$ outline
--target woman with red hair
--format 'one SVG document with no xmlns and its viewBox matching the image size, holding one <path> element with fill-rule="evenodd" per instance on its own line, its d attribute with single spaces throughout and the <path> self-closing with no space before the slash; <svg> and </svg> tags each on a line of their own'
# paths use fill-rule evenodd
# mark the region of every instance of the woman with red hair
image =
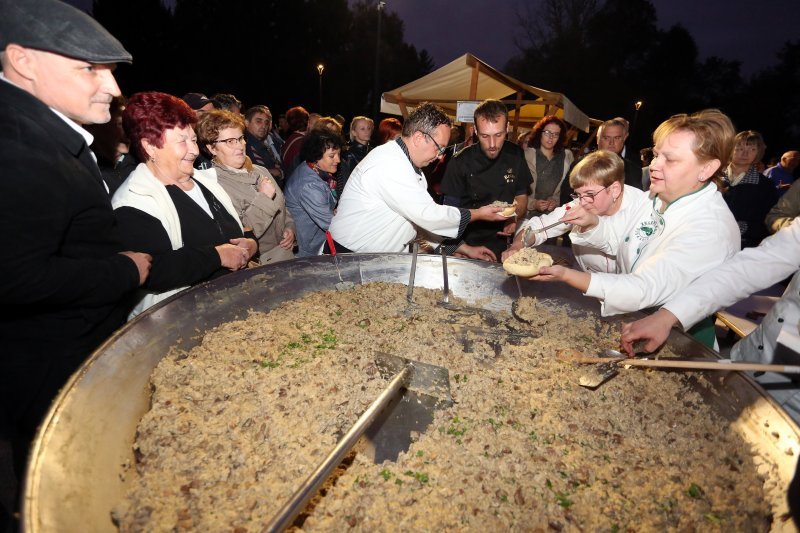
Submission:
<svg viewBox="0 0 800 533">
<path fill-rule="evenodd" d="M 197 120 L 194 112 L 181 100 L 165 93 L 145 92 L 132 96 L 123 115 L 123 126 L 141 162 L 117 191 L 112 200 L 122 241 L 135 249 L 145 251 L 153 256 L 150 275 L 139 294 L 131 317 L 184 288 L 244 267 L 257 250 L 256 240 L 245 237 L 237 214 L 229 197 L 218 183 L 213 169 L 202 171 L 193 169 L 193 163 L 199 152 L 193 127 Z"/>
<path fill-rule="evenodd" d="M 379 141 L 378 145 L 384 144 L 399 137 L 402 132 L 402 124 L 397 118 L 385 118 L 379 123 L 378 132 Z"/>
</svg>

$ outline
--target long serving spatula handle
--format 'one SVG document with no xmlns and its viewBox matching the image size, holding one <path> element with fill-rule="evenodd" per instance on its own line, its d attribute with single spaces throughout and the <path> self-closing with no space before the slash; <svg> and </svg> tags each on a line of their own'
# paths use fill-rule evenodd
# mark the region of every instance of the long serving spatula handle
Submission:
<svg viewBox="0 0 800 533">
<path fill-rule="evenodd" d="M 772 372 L 791 374 L 800 374 L 800 366 L 794 365 L 766 364 L 757 363 L 735 362 L 714 359 L 702 360 L 651 359 L 642 359 L 619 357 L 596 357 L 576 355 L 567 355 L 559 359 L 563 361 L 588 364 L 615 363 L 622 365 L 655 368 L 676 368 L 702 370 L 733 371 Z"/>
<path fill-rule="evenodd" d="M 410 363 L 394 376 L 389 384 L 342 438 L 331 452 L 284 505 L 267 526 L 266 531 L 273 532 L 280 532 L 288 528 L 329 476 L 376 418 L 395 396 L 399 389 L 407 383 L 412 367 Z"/>
</svg>

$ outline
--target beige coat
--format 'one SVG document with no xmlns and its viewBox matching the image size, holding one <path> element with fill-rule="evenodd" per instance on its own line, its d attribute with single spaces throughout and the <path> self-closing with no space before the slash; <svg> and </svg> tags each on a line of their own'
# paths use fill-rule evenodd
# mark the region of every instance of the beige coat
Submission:
<svg viewBox="0 0 800 533">
<path fill-rule="evenodd" d="M 238 170 L 213 162 L 219 183 L 229 195 L 244 227 L 252 229 L 258 242 L 261 265 L 294 258 L 293 252 L 278 246 L 286 229 L 296 233 L 294 221 L 286 208 L 284 195 L 268 171 L 263 167 L 254 164 L 249 172 L 246 168 Z M 276 190 L 275 198 L 271 199 L 256 190 L 256 183 L 259 178 L 271 180 Z"/>
</svg>

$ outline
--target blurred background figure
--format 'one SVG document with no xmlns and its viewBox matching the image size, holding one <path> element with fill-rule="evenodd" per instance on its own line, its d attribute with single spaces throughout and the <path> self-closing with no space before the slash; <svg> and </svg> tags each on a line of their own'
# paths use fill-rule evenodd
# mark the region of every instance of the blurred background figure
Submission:
<svg viewBox="0 0 800 533">
<path fill-rule="evenodd" d="M 197 124 L 197 133 L 201 146 L 211 157 L 218 181 L 230 198 L 243 226 L 251 229 L 258 243 L 259 263 L 265 264 L 292 259 L 295 234 L 294 223 L 286 208 L 284 196 L 276 180 L 265 167 L 255 164 L 248 164 L 245 148 L 245 120 L 239 115 L 219 110 L 214 110 L 202 116 Z"/>
<path fill-rule="evenodd" d="M 309 114 L 302 106 L 297 106 L 289 109 L 286 114 L 287 126 L 288 126 L 287 135 L 282 136 L 285 141 L 281 151 L 281 163 L 286 176 L 291 176 L 294 170 L 293 162 L 299 153 L 302 145 L 302 139 L 308 127 L 309 121 Z"/>
<path fill-rule="evenodd" d="M 272 116 L 268 107 L 261 105 L 250 107 L 245 113 L 244 120 L 245 130 L 244 134 L 247 142 L 246 153 L 253 163 L 267 169 L 280 187 L 284 187 L 284 175 L 275 142 L 271 135 L 272 129 Z"/>
<path fill-rule="evenodd" d="M 517 144 L 520 148 L 524 150 L 528 148 L 531 133 L 530 131 L 526 131 L 518 135 L 517 140 Z"/>
<path fill-rule="evenodd" d="M 374 123 L 372 119 L 364 116 L 357 116 L 352 119 L 349 135 L 350 139 L 341 158 L 342 160 L 336 178 L 337 182 L 336 189 L 339 198 L 340 197 L 351 172 L 369 152 L 370 148 L 370 143 L 374 127 Z"/>
<path fill-rule="evenodd" d="M 800 163 L 800 151 L 792 150 L 784 153 L 777 164 L 767 169 L 764 174 L 773 184 L 778 192 L 779 196 L 783 195 L 795 180 L 794 173 Z"/>
<path fill-rule="evenodd" d="M 402 124 L 397 118 L 385 118 L 379 123 L 378 132 L 378 145 L 381 145 L 396 139 L 401 135 L 402 129 Z"/>
<path fill-rule="evenodd" d="M 649 166 L 652 161 L 653 157 L 653 152 L 652 148 L 644 148 L 640 150 L 640 158 L 642 166 L 642 188 L 644 191 L 648 191 L 650 186 L 650 171 Z"/>
<path fill-rule="evenodd" d="M 204 113 L 216 108 L 215 104 L 211 99 L 207 98 L 203 93 L 191 92 L 185 94 L 181 99 L 191 108 L 194 110 L 198 118 Z M 211 168 L 211 162 L 202 151 L 200 152 L 195 160 L 194 165 L 195 169 L 206 169 Z"/>
<path fill-rule="evenodd" d="M 110 105 L 111 120 L 104 124 L 85 125 L 85 129 L 95 137 L 91 147 L 97 158 L 97 162 L 110 198 L 139 162 L 129 153 L 128 146 L 129 142 L 122 127 L 122 115 L 125 108 L 125 99 L 121 96 L 115 96 Z"/>
<path fill-rule="evenodd" d="M 214 103 L 202 93 L 190 92 L 182 96 L 181 99 L 200 116 L 204 113 L 209 111 L 215 108 Z"/>
<path fill-rule="evenodd" d="M 723 195 L 740 228 L 742 248 L 757 246 L 768 234 L 765 219 L 771 208 L 777 203 L 778 197 L 776 189 L 770 181 L 758 171 L 756 163 L 762 160 L 766 146 L 760 133 L 748 129 L 737 134 L 730 164 L 727 168 L 725 174 L 727 188 Z"/>
<path fill-rule="evenodd" d="M 237 114 L 241 114 L 241 110 L 243 106 L 241 101 L 237 97 L 232 94 L 218 93 L 211 98 L 215 108 L 229 111 Z"/>
<path fill-rule="evenodd" d="M 288 124 L 285 113 L 281 113 L 278 117 L 277 125 L 277 132 L 281 139 L 285 140 L 288 136 L 290 134 Z"/>
</svg>

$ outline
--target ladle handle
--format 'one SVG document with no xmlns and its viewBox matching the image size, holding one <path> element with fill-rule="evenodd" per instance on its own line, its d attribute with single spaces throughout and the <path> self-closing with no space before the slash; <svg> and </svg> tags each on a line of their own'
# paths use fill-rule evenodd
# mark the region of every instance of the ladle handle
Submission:
<svg viewBox="0 0 800 533">
<path fill-rule="evenodd" d="M 449 282 L 447 262 L 447 254 L 445 250 L 445 246 L 441 245 L 442 264 L 443 272 L 443 303 L 449 303 Z"/>
<path fill-rule="evenodd" d="M 283 506 L 266 527 L 266 531 L 273 532 L 281 532 L 290 526 L 325 481 L 380 413 L 390 402 L 401 387 L 407 383 L 412 367 L 408 364 L 392 378 L 389 384 L 342 438 L 336 446 L 316 469 L 303 483 Z"/>
<path fill-rule="evenodd" d="M 794 365 L 766 364 L 759 363 L 731 362 L 716 359 L 698 360 L 652 359 L 642 359 L 619 357 L 597 357 L 577 355 L 560 355 L 559 360 L 577 363 L 591 364 L 614 363 L 631 366 L 657 368 L 670 368 L 704 370 L 733 371 L 772 372 L 791 374 L 800 374 L 800 366 Z"/>
<path fill-rule="evenodd" d="M 734 362 L 724 362 L 715 360 L 703 361 L 693 361 L 636 359 L 625 359 L 618 362 L 619 364 L 635 366 L 661 368 L 676 368 L 729 371 L 737 371 L 772 372 L 794 374 L 800 373 L 800 366 L 792 365 L 769 364 Z"/>
<path fill-rule="evenodd" d="M 407 300 L 409 303 L 413 302 L 413 292 L 416 269 L 417 260 L 419 249 L 419 242 L 415 240 L 412 245 L 412 261 L 410 274 L 408 287 L 407 292 Z"/>
</svg>

